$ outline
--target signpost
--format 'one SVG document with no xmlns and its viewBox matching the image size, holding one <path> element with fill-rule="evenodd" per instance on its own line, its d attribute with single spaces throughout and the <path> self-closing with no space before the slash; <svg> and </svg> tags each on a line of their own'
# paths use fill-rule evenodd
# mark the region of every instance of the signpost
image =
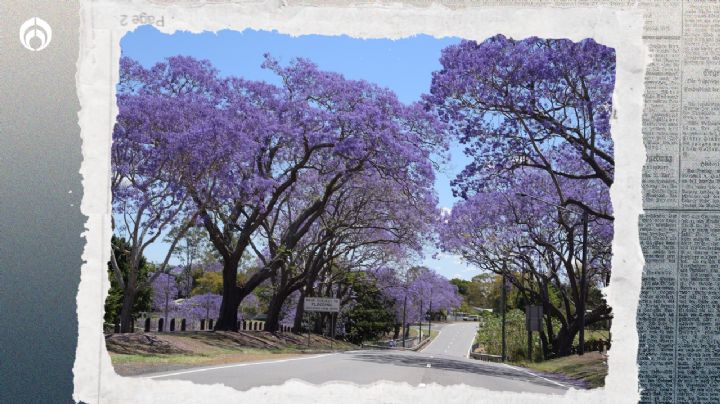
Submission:
<svg viewBox="0 0 720 404">
<path fill-rule="evenodd" d="M 332 341 L 335 335 L 335 318 L 340 309 L 340 299 L 336 298 L 310 297 L 305 297 L 303 305 L 304 309 L 304 312 L 327 312 L 331 313 L 331 350 L 332 348 Z M 310 344 L 310 333 L 308 329 L 308 347 Z"/>
<path fill-rule="evenodd" d="M 304 300 L 304 310 L 308 312 L 339 312 L 340 306 L 340 299 L 334 298 L 310 297 L 306 297 Z"/>
<path fill-rule="evenodd" d="M 532 332 L 535 331 L 541 332 L 542 328 L 542 323 L 543 313 L 542 306 L 526 306 L 526 325 L 528 336 L 528 360 L 532 362 Z"/>
</svg>

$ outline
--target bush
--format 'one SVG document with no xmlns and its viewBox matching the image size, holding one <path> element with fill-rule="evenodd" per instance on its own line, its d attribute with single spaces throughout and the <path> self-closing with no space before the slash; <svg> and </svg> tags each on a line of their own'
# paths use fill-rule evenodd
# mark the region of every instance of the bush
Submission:
<svg viewBox="0 0 720 404">
<path fill-rule="evenodd" d="M 513 361 L 527 360 L 527 334 L 525 322 L 525 313 L 520 310 L 512 310 L 507 312 L 506 321 L 506 339 L 508 360 Z M 501 315 L 489 313 L 483 316 L 479 330 L 475 341 L 481 346 L 485 353 L 496 355 L 502 355 L 502 319 Z M 538 332 L 533 332 L 533 361 L 542 360 L 542 351 Z"/>
</svg>

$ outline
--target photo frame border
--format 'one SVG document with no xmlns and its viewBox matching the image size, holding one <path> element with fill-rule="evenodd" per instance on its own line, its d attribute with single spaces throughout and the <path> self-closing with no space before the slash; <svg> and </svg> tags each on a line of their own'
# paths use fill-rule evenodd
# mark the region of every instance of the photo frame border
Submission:
<svg viewBox="0 0 720 404">
<path fill-rule="evenodd" d="M 176 402 L 247 400 L 310 402 L 344 402 L 349 397 L 358 402 L 401 402 L 414 401 L 465 402 L 471 400 L 513 402 L 637 402 L 639 398 L 637 359 L 638 339 L 636 320 L 643 264 L 639 238 L 638 219 L 642 211 L 641 181 L 645 155 L 642 133 L 644 79 L 648 53 L 642 38 L 643 12 L 637 9 L 618 9 L 606 7 L 574 8 L 481 7 L 465 6 L 450 8 L 438 4 L 410 5 L 401 3 L 329 5 L 324 6 L 292 5 L 276 2 L 255 2 L 213 3 L 185 1 L 178 5 L 138 0 L 129 5 L 119 1 L 83 2 L 81 10 L 80 51 L 76 81 L 81 108 L 78 117 L 81 129 L 83 160 L 80 172 L 84 189 L 81 210 L 87 217 L 81 277 L 77 298 L 79 335 L 74 368 L 74 400 L 88 402 L 150 402 L 159 399 Z M 401 38 L 422 34 L 438 37 L 458 37 L 481 41 L 498 33 L 518 39 L 534 36 L 548 38 L 566 38 L 577 41 L 590 37 L 616 50 L 616 79 L 613 100 L 612 136 L 615 147 L 615 181 L 610 192 L 615 216 L 611 283 L 605 296 L 615 315 L 612 326 L 613 345 L 609 353 L 609 371 L 605 387 L 588 390 L 570 390 L 564 396 L 494 391 L 462 385 L 413 387 L 406 383 L 380 382 L 360 386 L 344 382 L 334 382 L 316 385 L 294 380 L 279 386 L 262 386 L 242 392 L 223 385 L 202 385 L 176 380 L 159 381 L 135 377 L 121 377 L 114 372 L 103 336 L 104 302 L 110 285 L 106 268 L 109 260 L 111 229 L 110 156 L 111 134 L 117 112 L 115 88 L 119 72 L 120 38 L 139 25 L 132 22 L 132 16 L 162 18 L 163 25 L 155 27 L 166 34 L 177 31 L 274 30 L 287 35 L 346 35 L 357 38 Z"/>
</svg>

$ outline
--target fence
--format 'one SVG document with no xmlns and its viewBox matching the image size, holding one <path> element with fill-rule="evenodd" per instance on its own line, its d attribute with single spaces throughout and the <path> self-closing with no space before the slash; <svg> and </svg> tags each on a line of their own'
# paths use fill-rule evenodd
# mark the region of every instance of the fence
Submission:
<svg viewBox="0 0 720 404">
<path fill-rule="evenodd" d="M 494 355 L 482 353 L 472 352 L 470 354 L 470 358 L 480 360 L 494 362 L 502 362 L 502 356 L 500 355 Z"/>
<path fill-rule="evenodd" d="M 485 353 L 475 352 L 479 345 L 477 342 L 472 345 L 470 351 L 469 357 L 472 359 L 494 362 L 502 362 L 502 355 L 494 355 Z"/>
<path fill-rule="evenodd" d="M 132 322 L 132 327 L 133 332 L 175 332 L 198 331 L 208 331 L 213 329 L 216 319 L 211 319 L 190 320 L 182 318 L 168 318 L 167 325 L 164 318 L 145 317 Z M 241 320 L 237 322 L 236 331 L 265 331 L 265 321 L 253 320 Z M 292 327 L 285 325 L 280 325 L 278 331 L 281 332 L 290 332 Z M 114 333 L 120 333 L 120 324 L 113 324 Z"/>
</svg>

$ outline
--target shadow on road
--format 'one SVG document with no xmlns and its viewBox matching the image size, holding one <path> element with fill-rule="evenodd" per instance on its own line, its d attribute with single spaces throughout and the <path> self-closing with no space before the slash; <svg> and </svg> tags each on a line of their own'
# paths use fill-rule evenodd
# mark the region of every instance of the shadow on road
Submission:
<svg viewBox="0 0 720 404">
<path fill-rule="evenodd" d="M 353 355 L 353 360 L 392 365 L 426 368 L 429 363 L 432 368 L 442 370 L 478 374 L 482 375 L 527 382 L 548 387 L 559 387 L 558 385 L 537 377 L 500 365 L 488 364 L 480 362 L 471 362 L 448 358 L 430 357 L 425 355 L 406 353 L 371 352 L 369 353 L 358 353 Z"/>
</svg>

